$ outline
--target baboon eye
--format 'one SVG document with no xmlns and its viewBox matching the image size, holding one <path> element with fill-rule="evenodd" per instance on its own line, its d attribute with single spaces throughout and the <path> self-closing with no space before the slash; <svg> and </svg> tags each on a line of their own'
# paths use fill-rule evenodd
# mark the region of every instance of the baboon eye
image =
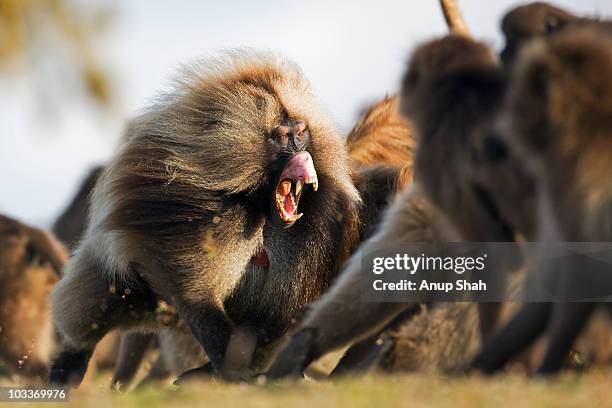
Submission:
<svg viewBox="0 0 612 408">
<path fill-rule="evenodd" d="M 276 141 L 282 143 L 286 143 L 290 131 L 288 127 L 286 126 L 279 126 L 273 131 L 272 136 Z"/>
<path fill-rule="evenodd" d="M 295 127 L 296 135 L 299 138 L 301 138 L 306 130 L 306 124 L 304 121 L 298 120 L 294 126 Z"/>
<path fill-rule="evenodd" d="M 492 162 L 496 162 L 502 160 L 507 157 L 508 153 L 508 148 L 506 144 L 499 136 L 494 133 L 492 133 L 487 136 L 483 142 L 483 149 L 485 157 Z"/>
</svg>

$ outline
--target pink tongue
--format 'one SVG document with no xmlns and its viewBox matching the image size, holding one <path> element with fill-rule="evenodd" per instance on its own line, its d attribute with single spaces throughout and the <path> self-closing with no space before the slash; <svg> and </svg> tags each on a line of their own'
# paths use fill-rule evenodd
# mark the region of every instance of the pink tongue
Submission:
<svg viewBox="0 0 612 408">
<path fill-rule="evenodd" d="M 311 155 L 307 152 L 303 152 L 296 155 L 291 159 L 283 171 L 280 178 L 281 180 L 288 179 L 296 180 L 299 179 L 304 180 L 314 178 L 318 177 L 317 176 Z"/>
<path fill-rule="evenodd" d="M 290 196 L 286 195 L 285 199 L 283 204 L 285 212 L 290 215 L 294 215 L 295 211 L 295 207 L 292 202 Z"/>
</svg>

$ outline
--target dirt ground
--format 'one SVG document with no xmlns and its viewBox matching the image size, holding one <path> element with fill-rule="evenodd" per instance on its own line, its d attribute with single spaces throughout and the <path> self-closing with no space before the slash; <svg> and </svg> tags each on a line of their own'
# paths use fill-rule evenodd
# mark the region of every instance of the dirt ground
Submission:
<svg viewBox="0 0 612 408">
<path fill-rule="evenodd" d="M 180 388 L 170 385 L 152 387 L 124 394 L 108 389 L 108 378 L 101 376 L 71 393 L 69 403 L 0 403 L 0 407 L 8 406 L 21 407 L 29 406 L 54 407 L 132 407 L 137 408 L 172 407 L 183 408 L 207 406 L 234 407 L 372 407 L 378 408 L 403 406 L 418 407 L 562 407 L 612 407 L 612 368 L 591 370 L 582 374 L 578 373 L 564 374 L 554 379 L 536 379 L 514 374 L 485 378 L 474 376 L 452 378 L 414 374 L 406 375 L 370 375 L 358 378 L 319 382 L 307 381 L 252 385 L 209 382 L 192 383 Z M 0 380 L 0 386 L 15 385 L 7 380 Z"/>
</svg>

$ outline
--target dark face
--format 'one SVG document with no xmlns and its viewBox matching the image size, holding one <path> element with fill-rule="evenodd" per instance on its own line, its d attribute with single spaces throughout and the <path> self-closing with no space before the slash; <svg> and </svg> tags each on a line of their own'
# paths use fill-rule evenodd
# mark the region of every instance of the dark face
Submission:
<svg viewBox="0 0 612 408">
<path fill-rule="evenodd" d="M 306 123 L 301 120 L 288 119 L 272 131 L 268 139 L 268 144 L 271 160 L 271 169 L 273 190 L 271 196 L 270 214 L 273 221 L 280 221 L 287 227 L 293 225 L 303 214 L 298 212 L 299 199 L 310 184 L 315 192 L 318 188 L 318 180 L 312 157 L 307 150 L 310 142 L 310 135 Z"/>
<path fill-rule="evenodd" d="M 506 39 L 506 44 L 500 55 L 502 61 L 505 66 L 509 66 L 516 58 L 521 46 L 530 39 L 537 37 L 546 36 L 561 30 L 569 24 L 581 19 L 565 11 L 545 3 L 538 2 L 515 8 L 512 10 L 503 18 L 501 27 Z"/>
</svg>

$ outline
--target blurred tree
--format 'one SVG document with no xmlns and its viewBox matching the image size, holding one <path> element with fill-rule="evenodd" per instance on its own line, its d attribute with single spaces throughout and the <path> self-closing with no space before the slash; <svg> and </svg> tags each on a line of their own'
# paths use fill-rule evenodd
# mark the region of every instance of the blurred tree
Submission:
<svg viewBox="0 0 612 408">
<path fill-rule="evenodd" d="M 64 93 L 77 88 L 91 96 L 99 106 L 108 106 L 112 101 L 111 83 L 108 71 L 101 63 L 101 59 L 95 50 L 94 42 L 107 28 L 114 15 L 109 7 L 99 2 L 82 2 L 66 0 L 0 0 L 0 71 L 11 76 L 25 71 L 40 77 L 37 86 L 46 84 Z M 76 81 L 81 83 L 71 86 L 70 81 Z M 61 78 L 58 82 L 57 72 L 61 72 Z M 50 84 L 49 80 L 62 83 Z"/>
</svg>

